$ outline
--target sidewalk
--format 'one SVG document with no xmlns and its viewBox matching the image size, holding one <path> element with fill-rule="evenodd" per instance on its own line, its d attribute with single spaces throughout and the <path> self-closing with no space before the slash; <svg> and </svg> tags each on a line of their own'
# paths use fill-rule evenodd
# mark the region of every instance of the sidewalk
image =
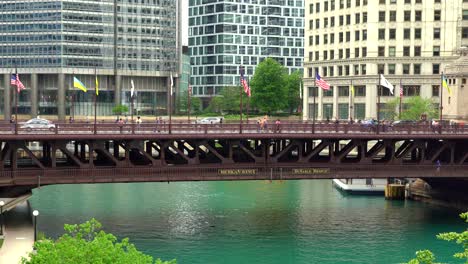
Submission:
<svg viewBox="0 0 468 264">
<path fill-rule="evenodd" d="M 34 236 L 34 232 L 32 220 L 30 213 L 30 209 L 27 202 L 23 202 L 10 211 L 6 212 L 4 215 L 5 224 L 3 229 L 4 235 L 4 242 L 2 247 L 0 250 L 0 263 L 10 264 L 15 264 L 20 262 L 21 257 L 27 257 L 28 253 L 32 251 Z"/>
</svg>

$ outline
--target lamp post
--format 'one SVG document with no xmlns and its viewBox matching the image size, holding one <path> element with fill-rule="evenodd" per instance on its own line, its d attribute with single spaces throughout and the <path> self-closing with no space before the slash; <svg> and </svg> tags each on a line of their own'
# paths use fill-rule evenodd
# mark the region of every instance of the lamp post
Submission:
<svg viewBox="0 0 468 264">
<path fill-rule="evenodd" d="M 2 199 L 0 202 L 0 214 L 1 218 L 0 229 L 0 236 L 3 236 L 3 223 L 4 225 L 3 216 L 3 207 L 5 204 L 5 203 Z"/>
<path fill-rule="evenodd" d="M 39 211 L 38 210 L 34 210 L 33 212 L 34 220 L 33 219 L 34 225 L 34 242 L 36 242 L 37 234 L 37 216 L 39 215 Z"/>
</svg>

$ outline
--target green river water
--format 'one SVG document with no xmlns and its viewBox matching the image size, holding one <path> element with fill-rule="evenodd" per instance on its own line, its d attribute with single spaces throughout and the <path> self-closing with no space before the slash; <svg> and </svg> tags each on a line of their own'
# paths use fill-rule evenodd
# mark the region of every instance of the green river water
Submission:
<svg viewBox="0 0 468 264">
<path fill-rule="evenodd" d="M 77 185 L 60 185 L 43 187 L 35 190 L 31 202 L 32 207 L 40 211 L 38 229 L 51 237 L 56 237 L 63 233 L 63 223 L 81 223 L 93 217 L 103 223 L 104 229 L 120 238 L 127 237 L 143 252 L 167 260 L 176 258 L 179 264 L 238 264 L 249 263 L 262 264 L 357 263 L 361 264 L 388 263 L 401 263 L 412 258 L 417 249 L 430 249 L 436 253 L 439 261 L 446 263 L 461 263 L 450 256 L 461 249 L 458 245 L 436 239 L 436 234 L 449 231 L 464 231 L 467 225 L 458 217 L 458 211 L 412 201 L 388 201 L 380 196 L 354 196 L 342 194 L 332 186 L 331 180 L 269 182 L 265 181 L 153 183 Z"/>
</svg>

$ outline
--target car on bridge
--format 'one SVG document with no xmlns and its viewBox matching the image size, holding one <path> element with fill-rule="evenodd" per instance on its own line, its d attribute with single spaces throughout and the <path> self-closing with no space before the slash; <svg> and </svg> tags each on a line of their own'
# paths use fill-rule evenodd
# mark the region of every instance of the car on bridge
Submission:
<svg viewBox="0 0 468 264">
<path fill-rule="evenodd" d="M 22 123 L 21 124 L 20 129 L 23 129 L 28 131 L 37 130 L 46 130 L 54 131 L 56 126 L 50 121 L 45 119 L 39 118 L 34 118 Z"/>
<path fill-rule="evenodd" d="M 222 118 L 218 117 L 207 117 L 196 121 L 197 124 L 218 124 L 222 123 Z"/>
</svg>

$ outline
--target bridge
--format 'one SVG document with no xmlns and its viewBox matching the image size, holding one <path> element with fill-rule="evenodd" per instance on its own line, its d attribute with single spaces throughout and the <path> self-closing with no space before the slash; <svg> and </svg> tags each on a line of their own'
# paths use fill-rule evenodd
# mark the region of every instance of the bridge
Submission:
<svg viewBox="0 0 468 264">
<path fill-rule="evenodd" d="M 406 126 L 376 126 L 341 123 L 337 124 L 298 122 L 283 122 L 278 129 L 274 124 L 262 130 L 255 124 L 249 123 L 202 124 L 180 123 L 157 124 L 73 123 L 57 123 L 54 127 L 46 129 L 23 129 L 20 124 L 0 124 L 0 196 L 17 197 L 39 186 L 59 184 L 138 182 L 204 181 L 225 180 L 276 180 L 344 178 L 424 178 L 429 182 L 467 183 L 468 161 L 468 128 L 451 126 L 433 127 L 421 124 Z"/>
</svg>

